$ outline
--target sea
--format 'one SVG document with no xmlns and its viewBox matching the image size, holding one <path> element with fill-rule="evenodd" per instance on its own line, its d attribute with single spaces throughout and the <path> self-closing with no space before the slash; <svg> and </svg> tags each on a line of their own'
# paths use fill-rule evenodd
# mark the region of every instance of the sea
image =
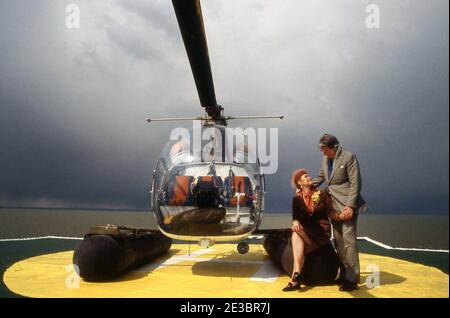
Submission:
<svg viewBox="0 0 450 318">
<path fill-rule="evenodd" d="M 88 232 L 91 226 L 108 224 L 117 225 L 126 225 L 144 228 L 156 229 L 156 220 L 152 212 L 137 210 L 99 210 L 77 209 L 33 208 L 0 208 L 0 239 L 6 239 L 27 238 L 47 236 L 82 237 Z M 420 215 L 414 214 L 408 215 L 361 213 L 358 218 L 357 237 L 366 237 L 393 247 L 428 249 L 440 249 L 449 250 L 449 215 Z M 265 212 L 260 229 L 288 228 L 291 223 L 291 213 L 269 213 Z"/>
</svg>

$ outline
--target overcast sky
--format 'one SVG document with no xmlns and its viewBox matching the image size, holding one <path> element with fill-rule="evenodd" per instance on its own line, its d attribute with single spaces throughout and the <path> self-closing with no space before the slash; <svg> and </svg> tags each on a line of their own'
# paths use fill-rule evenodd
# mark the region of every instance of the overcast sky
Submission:
<svg viewBox="0 0 450 318">
<path fill-rule="evenodd" d="M 449 199 L 449 4 L 447 0 L 300 1 L 226 0 L 202 1 L 203 11 L 217 98 L 227 115 L 258 115 L 285 114 L 284 121 L 269 120 L 258 122 L 258 127 L 279 127 L 279 171 L 268 177 L 267 212 L 289 211 L 293 191 L 289 184 L 291 171 L 303 166 L 315 174 L 320 166 L 321 154 L 316 145 L 324 131 L 336 134 L 344 147 L 357 153 L 361 167 L 364 195 L 374 213 L 448 213 Z M 147 208 L 152 168 L 174 125 L 169 123 L 149 125 L 143 120 L 147 117 L 202 115 L 192 76 L 171 2 L 150 0 L 49 1 L 1 0 L 0 9 L 0 206 L 32 206 L 118 208 Z M 375 2 L 381 10 L 380 29 L 368 29 L 365 24 L 366 6 Z M 78 4 L 81 11 L 80 29 L 67 29 L 65 8 L 70 3 Z M 253 126 L 254 122 L 240 121 L 242 128 Z"/>
</svg>

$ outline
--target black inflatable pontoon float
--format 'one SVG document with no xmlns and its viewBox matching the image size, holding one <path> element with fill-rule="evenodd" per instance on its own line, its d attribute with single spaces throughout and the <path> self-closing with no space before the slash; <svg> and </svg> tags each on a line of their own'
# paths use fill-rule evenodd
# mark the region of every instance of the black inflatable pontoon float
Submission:
<svg viewBox="0 0 450 318">
<path fill-rule="evenodd" d="M 305 261 L 302 272 L 304 280 L 302 283 L 309 285 L 322 285 L 331 284 L 335 281 L 341 263 L 338 256 L 330 242 L 314 251 L 313 251 L 305 255 Z M 293 268 L 293 258 L 291 238 L 291 229 L 285 229 L 281 230 L 273 230 L 272 232 L 265 234 L 263 245 L 264 248 L 269 255 L 273 262 L 290 276 L 292 276 Z"/>
<path fill-rule="evenodd" d="M 170 248 L 172 243 L 171 239 L 165 236 L 160 232 L 124 226 L 116 226 L 109 225 L 105 226 L 98 226 L 92 227 L 88 233 L 76 248 L 73 257 L 73 264 L 78 266 L 80 277 L 87 281 L 104 281 L 112 279 L 128 271 L 139 267 L 150 262 L 157 257 L 167 252 Z"/>
</svg>

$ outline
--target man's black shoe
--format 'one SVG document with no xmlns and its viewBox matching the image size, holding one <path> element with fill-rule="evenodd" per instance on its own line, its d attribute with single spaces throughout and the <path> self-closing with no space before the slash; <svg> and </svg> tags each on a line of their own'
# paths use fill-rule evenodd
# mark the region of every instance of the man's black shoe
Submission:
<svg viewBox="0 0 450 318">
<path fill-rule="evenodd" d="M 346 281 L 345 277 L 341 276 L 336 280 L 335 279 L 335 284 L 339 285 L 343 285 Z"/>
<path fill-rule="evenodd" d="M 338 289 L 341 291 L 349 292 L 354 290 L 358 289 L 358 285 L 359 284 L 347 281 Z"/>
</svg>

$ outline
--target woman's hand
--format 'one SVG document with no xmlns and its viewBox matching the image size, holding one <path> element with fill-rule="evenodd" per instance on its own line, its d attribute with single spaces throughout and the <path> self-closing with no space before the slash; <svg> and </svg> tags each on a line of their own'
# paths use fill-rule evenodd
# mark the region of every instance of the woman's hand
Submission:
<svg viewBox="0 0 450 318">
<path fill-rule="evenodd" d="M 350 207 L 345 207 L 342 212 L 341 212 L 339 216 L 341 220 L 345 220 L 344 221 L 348 220 L 352 218 L 354 214 L 354 209 Z"/>
<path fill-rule="evenodd" d="M 304 229 L 303 228 L 299 221 L 295 220 L 292 223 L 292 231 L 297 233 L 301 232 L 299 231 Z"/>
</svg>

